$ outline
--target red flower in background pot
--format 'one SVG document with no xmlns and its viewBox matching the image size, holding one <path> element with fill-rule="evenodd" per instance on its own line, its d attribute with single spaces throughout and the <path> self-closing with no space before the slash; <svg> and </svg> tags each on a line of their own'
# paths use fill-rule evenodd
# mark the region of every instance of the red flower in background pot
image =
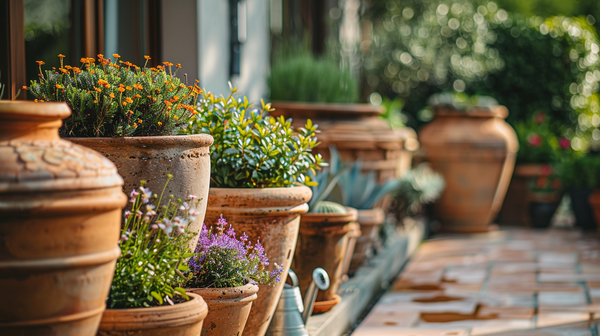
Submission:
<svg viewBox="0 0 600 336">
<path fill-rule="evenodd" d="M 535 147 L 538 147 L 542 145 L 542 142 L 543 140 L 541 136 L 537 134 L 533 134 L 529 136 L 528 139 L 529 144 Z"/>
<path fill-rule="evenodd" d="M 559 139 L 559 143 L 562 149 L 568 149 L 570 146 L 570 140 L 565 137 L 563 137 Z"/>
<path fill-rule="evenodd" d="M 545 120 L 546 119 L 546 115 L 542 112 L 537 112 L 534 117 L 534 121 L 538 124 L 542 124 Z"/>
<path fill-rule="evenodd" d="M 542 176 L 550 176 L 552 173 L 552 167 L 549 165 L 542 165 L 544 166 L 540 167 L 540 172 Z"/>
</svg>

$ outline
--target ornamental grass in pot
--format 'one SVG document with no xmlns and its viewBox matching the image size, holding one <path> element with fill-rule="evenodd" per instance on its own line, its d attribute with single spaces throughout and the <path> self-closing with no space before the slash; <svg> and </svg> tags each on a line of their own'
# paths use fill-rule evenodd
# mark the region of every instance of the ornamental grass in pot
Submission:
<svg viewBox="0 0 600 336">
<path fill-rule="evenodd" d="M 309 122 L 301 129 L 293 129 L 290 122 L 282 117 L 276 119 L 266 114 L 272 108 L 263 102 L 260 109 L 253 109 L 246 98 L 235 98 L 233 88 L 232 93 L 226 97 L 204 93 L 199 101 L 198 113 L 184 131 L 188 134 L 207 133 L 216 139 L 211 147 L 211 184 L 205 221 L 208 226 L 215 226 L 221 216 L 228 219 L 237 232 L 245 232 L 251 241 L 261 241 L 272 264 L 268 267 L 270 271 L 274 270 L 274 264 L 283 265 L 285 274 L 289 271 L 298 235 L 300 215 L 307 212 L 312 190 L 301 184 L 313 184 L 305 175 L 307 171 L 319 169 L 323 163 L 320 155 L 314 156 L 311 151 L 317 144 L 316 136 L 316 126 Z M 261 285 L 244 330 L 248 335 L 264 335 L 283 289 L 283 282 L 273 286 Z"/>
<path fill-rule="evenodd" d="M 146 67 L 150 58 L 146 56 L 146 64 L 142 67 L 120 60 L 119 54 L 113 54 L 113 59 L 100 55 L 96 58 L 82 58 L 79 66 L 63 65 L 63 55 L 59 55 L 61 68 L 42 71 L 43 61 L 38 61 L 40 72 L 38 81 L 32 81 L 28 89 L 36 98 L 36 102 L 65 101 L 73 111 L 72 115 L 64 119 L 59 132 L 63 138 L 98 151 L 114 163 L 124 180 L 124 190 L 135 188 L 140 180 L 145 180 L 149 189 L 158 190 L 162 187 L 162 179 L 168 172 L 178 177 L 169 186 L 169 193 L 180 195 L 197 195 L 200 199 L 196 221 L 190 225 L 190 232 L 199 232 L 203 220 L 208 192 L 210 169 L 209 148 L 213 139 L 208 135 L 177 135 L 178 131 L 197 113 L 195 109 L 201 90 L 196 84 L 188 85 L 175 76 L 181 66 L 166 62 L 154 68 Z"/>
<path fill-rule="evenodd" d="M 97 335 L 109 336 L 138 334 L 148 336 L 195 336 L 200 335 L 204 318 L 208 311 L 207 305 L 199 295 L 187 292 L 181 286 L 187 279 L 185 273 L 189 270 L 186 260 L 192 256 L 189 246 L 189 240 L 194 238 L 194 234 L 188 231 L 188 225 L 195 220 L 199 200 L 191 195 L 184 201 L 173 196 L 166 196 L 165 192 L 172 175 L 168 175 L 167 181 L 159 195 L 155 194 L 141 182 L 140 187 L 131 191 L 130 208 L 126 213 L 119 244 L 122 253 L 117 263 L 107 301 L 107 308 L 102 317 Z"/>
<path fill-rule="evenodd" d="M 194 256 L 189 260 L 190 277 L 186 285 L 188 291 L 202 296 L 209 308 L 209 312 L 204 322 L 202 336 L 242 335 L 254 300 L 257 299 L 258 285 L 273 285 L 280 282 L 280 274 L 283 270 L 283 266 L 275 264 L 271 273 L 265 269 L 270 264 L 264 248 L 258 240 L 253 246 L 245 233 L 237 238 L 234 228 L 228 225 L 225 219 L 221 217 L 216 226 L 208 229 L 205 225 L 201 232 Z"/>
</svg>

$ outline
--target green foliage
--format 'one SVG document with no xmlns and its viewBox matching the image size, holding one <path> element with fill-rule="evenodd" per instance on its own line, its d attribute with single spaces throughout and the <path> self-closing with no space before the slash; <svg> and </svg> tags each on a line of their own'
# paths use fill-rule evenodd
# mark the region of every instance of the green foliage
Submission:
<svg viewBox="0 0 600 336">
<path fill-rule="evenodd" d="M 208 92 L 202 95 L 198 102 L 198 113 L 181 132 L 187 134 L 207 133 L 213 136 L 214 142 L 211 148 L 211 186 L 216 187 L 245 188 L 288 187 L 298 183 L 313 185 L 305 173 L 319 169 L 324 164 L 320 155 L 314 156 L 311 151 L 318 144 L 316 139 L 317 127 L 309 119 L 304 127 L 294 131 L 290 121 L 281 116 L 276 119 L 267 114 L 271 109 L 270 104 L 262 103 L 261 109 L 252 109 L 246 98 L 238 99 L 233 96 L 235 88 L 231 93 L 228 97 L 217 97 Z"/>
<path fill-rule="evenodd" d="M 270 100 L 277 101 L 320 102 L 329 103 L 352 103 L 358 101 L 358 83 L 348 70 L 341 69 L 339 65 L 332 61 L 324 58 L 317 59 L 307 53 L 301 53 L 292 56 L 280 57 L 274 61 L 268 81 L 270 92 Z"/>
<path fill-rule="evenodd" d="M 311 173 L 311 180 L 315 183 L 311 186 L 312 196 L 308 204 L 310 212 L 316 212 L 321 203 L 327 199 L 334 190 L 339 192 L 338 182 L 344 172 L 348 168 L 340 166 L 339 154 L 334 147 L 330 147 L 330 164 L 320 172 L 317 174 Z M 324 207 L 321 211 L 326 210 Z"/>
<path fill-rule="evenodd" d="M 378 183 L 375 173 L 372 171 L 366 174 L 362 174 L 362 161 L 356 161 L 351 169 L 344 170 L 338 182 L 341 193 L 337 194 L 331 194 L 329 200 L 340 203 L 346 206 L 358 209 L 369 209 L 373 208 L 376 202 L 386 195 L 397 189 L 400 183 L 398 179 L 391 179 L 383 183 Z"/>
<path fill-rule="evenodd" d="M 416 212 L 425 204 L 431 203 L 438 199 L 445 187 L 445 183 L 443 177 L 425 164 L 421 164 L 405 173 L 399 180 L 399 186 L 396 192 L 393 196 L 396 200 L 399 206 L 409 211 Z"/>
<path fill-rule="evenodd" d="M 338 203 L 329 201 L 321 201 L 317 203 L 312 207 L 310 212 L 315 213 L 347 213 L 347 209 L 342 205 Z"/>
<path fill-rule="evenodd" d="M 567 189 L 572 188 L 600 188 L 600 166 L 600 157 L 596 155 L 565 155 L 556 166 L 557 173 L 563 187 Z"/>
<path fill-rule="evenodd" d="M 559 138 L 553 130 L 552 124 L 548 116 L 541 112 L 538 112 L 527 121 L 517 122 L 514 127 L 519 141 L 519 151 L 517 155 L 517 163 L 547 164 L 556 162 L 561 157 L 562 153 L 571 151 L 570 146 L 570 141 L 564 137 Z"/>
<path fill-rule="evenodd" d="M 493 1 L 481 0 L 417 0 L 391 0 L 382 5 L 376 5 L 365 16 L 373 22 L 373 34 L 370 40 L 370 51 L 366 53 L 364 61 L 367 83 L 373 89 L 385 96 L 401 96 L 407 98 L 404 111 L 416 116 L 426 104 L 427 96 L 440 91 L 451 90 L 492 96 L 509 109 L 508 123 L 527 120 L 536 112 L 543 111 L 562 123 L 560 132 L 572 141 L 574 150 L 584 151 L 590 148 L 600 148 L 600 133 L 592 138 L 592 133 L 600 124 L 600 102 L 598 94 L 600 75 L 599 49 L 600 43 L 594 28 L 586 18 L 554 17 L 545 20 L 540 17 L 523 18 L 501 9 Z"/>
<path fill-rule="evenodd" d="M 64 137 L 110 137 L 172 135 L 196 113 L 195 108 L 197 97 L 201 90 L 196 86 L 186 86 L 172 71 L 173 64 L 166 62 L 155 68 L 139 67 L 128 62 L 118 61 L 119 55 L 114 54 L 115 62 L 98 54 L 98 65 L 94 58 L 81 58 L 81 68 L 64 65 L 62 61 L 63 55 L 59 55 L 61 62 L 60 68 L 42 72 L 43 61 L 38 61 L 40 73 L 40 81 L 32 81 L 29 90 L 38 99 L 34 101 L 65 101 L 72 110 L 72 115 L 64 120 L 59 134 Z M 176 64 L 177 69 L 182 66 Z"/>
<path fill-rule="evenodd" d="M 143 187 L 144 181 L 140 183 L 140 188 L 131 192 L 130 210 L 125 212 L 125 221 L 121 234 L 119 245 L 121 249 L 121 256 L 118 260 L 107 301 L 108 308 L 132 308 L 158 306 L 168 303 L 172 305 L 175 294 L 189 300 L 184 289 L 175 284 L 186 282 L 186 278 L 183 273 L 189 270 L 184 260 L 192 256 L 188 244 L 193 235 L 187 232 L 187 224 L 193 221 L 198 201 L 193 196 L 185 202 L 170 196 L 166 202 L 162 204 L 163 194 L 172 176 L 170 175 L 159 197 L 148 189 Z"/>
<path fill-rule="evenodd" d="M 379 117 L 386 120 L 393 129 L 400 127 L 406 126 L 407 116 L 401 112 L 404 105 L 404 101 L 399 96 L 394 99 L 385 98 L 381 99 L 381 97 L 378 93 L 377 96 L 382 103 L 381 105 L 384 107 L 384 112 Z"/>
</svg>

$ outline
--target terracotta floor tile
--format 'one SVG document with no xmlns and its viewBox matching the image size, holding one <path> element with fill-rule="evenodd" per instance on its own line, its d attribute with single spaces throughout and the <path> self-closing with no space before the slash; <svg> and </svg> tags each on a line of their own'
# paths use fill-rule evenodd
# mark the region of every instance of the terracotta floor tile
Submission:
<svg viewBox="0 0 600 336">
<path fill-rule="evenodd" d="M 473 327 L 470 334 L 471 336 L 478 335 L 488 335 L 503 332 L 518 330 L 530 329 L 534 327 L 534 323 L 532 320 L 524 319 L 525 320 L 518 319 L 514 319 L 506 320 L 501 319 L 497 320 L 493 320 L 485 321 L 486 323 Z"/>
<path fill-rule="evenodd" d="M 600 264 L 594 263 L 582 263 L 581 266 L 581 272 L 585 274 L 600 274 Z"/>
<path fill-rule="evenodd" d="M 372 312 L 375 312 L 379 314 L 400 313 L 412 313 L 416 312 L 425 313 L 455 313 L 468 315 L 469 314 L 474 314 L 477 306 L 477 302 L 459 301 L 451 301 L 449 302 L 423 303 L 413 302 L 400 302 L 382 303 L 378 304 L 373 308 Z"/>
<path fill-rule="evenodd" d="M 390 312 L 386 314 L 375 312 L 371 312 L 361 323 L 361 327 L 385 327 L 389 326 L 406 328 L 411 327 L 417 323 L 419 319 L 419 313 L 415 312 L 404 313 Z"/>
<path fill-rule="evenodd" d="M 538 293 L 538 307 L 542 308 L 545 306 L 576 306 L 583 305 L 587 304 L 587 298 L 585 293 L 582 291 L 580 292 L 542 292 Z"/>
<path fill-rule="evenodd" d="M 538 273 L 538 281 L 541 283 L 563 283 L 586 282 L 596 282 L 600 281 L 600 274 L 584 274 L 562 273 Z"/>
<path fill-rule="evenodd" d="M 488 281 L 488 285 L 494 285 L 498 284 L 503 285 L 513 285 L 517 286 L 526 285 L 531 285 L 536 283 L 537 277 L 535 273 L 513 273 L 511 274 L 499 274 L 501 275 L 495 274 L 491 275 Z"/>
<path fill-rule="evenodd" d="M 554 252 L 542 252 L 538 254 L 538 263 L 565 264 L 575 264 L 578 258 L 578 254 L 573 252 L 562 253 Z"/>
<path fill-rule="evenodd" d="M 508 274 L 515 273 L 532 272 L 536 272 L 538 268 L 538 264 L 533 262 L 528 263 L 495 263 L 492 269 L 492 274 Z"/>
<path fill-rule="evenodd" d="M 537 320 L 536 327 L 540 328 L 545 327 L 553 326 L 570 323 L 583 321 L 587 321 L 589 318 L 589 314 L 583 313 L 557 312 L 539 312 L 537 315 Z"/>
<path fill-rule="evenodd" d="M 495 307 L 481 306 L 477 313 L 477 318 L 488 318 L 493 316 L 496 319 L 532 319 L 535 312 L 535 308 L 503 307 Z"/>
<path fill-rule="evenodd" d="M 361 326 L 352 333 L 352 336 L 468 336 L 468 329 L 424 329 L 408 328 L 386 327 L 363 327 Z"/>
</svg>

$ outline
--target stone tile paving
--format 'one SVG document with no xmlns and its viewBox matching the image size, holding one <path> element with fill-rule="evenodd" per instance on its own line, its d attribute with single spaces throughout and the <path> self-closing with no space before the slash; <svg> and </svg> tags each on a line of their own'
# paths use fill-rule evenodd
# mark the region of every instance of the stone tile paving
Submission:
<svg viewBox="0 0 600 336">
<path fill-rule="evenodd" d="M 429 336 L 516 335 L 540 336 L 545 335 L 599 336 L 594 313 L 600 312 L 600 238 L 575 231 L 550 229 L 546 230 L 507 230 L 467 236 L 451 236 L 430 240 L 423 243 L 391 287 L 351 335 L 358 336 L 382 335 Z"/>
</svg>

